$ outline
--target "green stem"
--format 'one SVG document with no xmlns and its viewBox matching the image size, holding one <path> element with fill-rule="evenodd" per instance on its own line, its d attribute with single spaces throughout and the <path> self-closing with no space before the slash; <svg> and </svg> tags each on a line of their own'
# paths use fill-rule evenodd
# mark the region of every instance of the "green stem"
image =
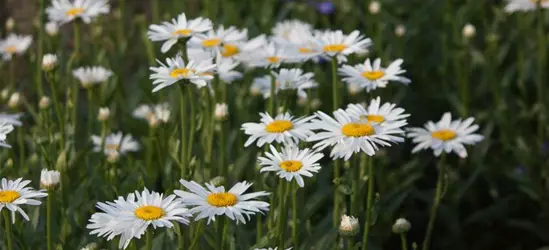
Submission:
<svg viewBox="0 0 549 250">
<path fill-rule="evenodd" d="M 145 250 L 152 250 L 152 235 L 153 230 L 149 229 L 146 232 L 146 243 Z"/>
<path fill-rule="evenodd" d="M 203 220 L 201 220 L 198 225 L 198 229 L 196 231 L 194 236 L 190 248 L 189 246 L 189 250 L 194 250 L 197 243 L 198 243 L 198 239 L 199 239 L 203 232 L 203 228 L 204 224 Z M 181 245 L 179 246 L 181 250 L 184 248 L 182 248 L 183 246 Z"/>
<path fill-rule="evenodd" d="M 332 89 L 333 107 L 333 111 L 337 110 L 339 106 L 338 82 L 337 81 L 337 65 L 338 67 L 337 57 L 335 56 L 333 57 L 332 58 L 332 66 L 331 70 L 332 76 Z"/>
<path fill-rule="evenodd" d="M 269 106 L 269 112 L 272 117 L 276 116 L 276 105 L 275 101 L 276 97 L 276 79 L 274 75 L 272 76 L 271 77 L 270 93 Z"/>
<path fill-rule="evenodd" d="M 63 115 L 60 108 L 59 101 L 55 85 L 55 76 L 49 75 L 49 73 L 47 79 L 48 81 L 50 86 L 54 107 L 59 124 L 60 128 L 60 132 L 61 140 L 60 144 L 61 144 L 60 150 L 63 150 L 65 145 L 65 127 L 64 129 L 65 124 L 63 119 Z"/>
<path fill-rule="evenodd" d="M 53 192 L 49 190 L 47 198 L 46 217 L 47 221 L 46 222 L 46 228 L 47 246 L 47 250 L 52 250 L 53 248 L 52 243 L 51 224 L 52 203 L 53 196 L 52 198 Z"/>
<path fill-rule="evenodd" d="M 227 239 L 229 230 L 229 218 L 225 216 L 223 220 L 224 220 L 223 225 L 222 239 L 221 244 L 221 250 L 224 250 L 227 243 Z"/>
<path fill-rule="evenodd" d="M 74 43 L 74 49 L 72 54 L 67 65 L 67 72 L 70 76 L 72 69 L 72 65 L 78 56 L 80 44 L 79 26 L 78 21 L 74 21 L 74 29 L 73 33 L 74 37 L 73 39 Z M 78 93 L 79 87 L 77 82 L 73 81 L 71 93 L 72 93 L 72 99 L 73 97 L 72 104 L 73 105 L 72 110 L 73 135 L 76 134 L 77 124 L 78 118 L 77 120 L 78 108 Z M 73 136 L 75 138 L 77 137 Z"/>
<path fill-rule="evenodd" d="M 406 235 L 405 233 L 400 233 L 401 242 L 402 250 L 408 250 L 407 246 L 407 242 Z"/>
<path fill-rule="evenodd" d="M 537 131 L 540 145 L 543 143 L 544 137 L 544 130 L 546 110 L 545 103 L 545 98 L 544 75 L 546 71 L 545 63 L 546 59 L 546 47 L 547 45 L 545 35 L 546 37 L 546 31 L 544 28 L 544 10 L 540 5 L 542 1 L 538 1 L 538 5 L 537 12 L 538 16 L 537 25 L 537 30 L 538 42 L 537 40 L 538 50 L 537 52 L 538 56 L 538 71 L 536 75 L 537 91 L 537 100 L 540 106 L 539 118 Z"/>
<path fill-rule="evenodd" d="M 288 201 L 287 203 L 286 197 L 288 197 L 291 189 L 291 182 L 286 181 L 285 179 L 281 179 L 282 183 L 280 207 L 281 207 L 280 211 L 279 224 L 280 225 L 279 232 L 279 249 L 285 249 L 286 235 L 285 237 L 287 225 L 287 213 L 288 215 L 287 207 Z"/>
<path fill-rule="evenodd" d="M 338 64 L 336 56 L 332 56 L 332 66 L 331 70 L 332 76 L 332 85 L 333 111 L 337 110 L 339 106 L 339 101 L 337 77 L 337 66 Z M 334 188 L 334 195 L 333 224 L 335 228 L 338 225 L 340 213 L 340 194 L 336 185 Z M 337 183 L 339 181 L 340 173 L 340 160 L 335 160 L 333 169 L 334 179 Z"/>
<path fill-rule="evenodd" d="M 374 177 L 374 171 L 372 161 L 371 159 L 368 159 L 367 164 L 368 164 L 367 168 L 368 184 L 367 198 L 366 211 L 366 218 L 364 222 L 364 230 L 363 239 L 362 250 L 367 250 L 368 248 L 368 242 L 369 232 L 371 221 L 371 213 L 373 202 Z M 367 157 L 370 158 L 372 157 Z"/>
<path fill-rule="evenodd" d="M 6 231 L 6 235 L 5 235 L 7 243 L 7 250 L 13 250 L 12 237 L 12 225 L 10 221 L 10 217 L 8 208 L 3 210 L 4 223 Z"/>
<path fill-rule="evenodd" d="M 183 250 L 185 245 L 185 238 L 184 238 L 181 225 L 176 223 L 175 225 L 177 237 L 178 239 L 178 248 L 179 250 Z M 193 249 L 192 247 L 188 249 Z M 193 244 L 194 246 L 194 241 Z"/>
<path fill-rule="evenodd" d="M 43 44 L 44 22 L 44 1 L 46 0 L 39 0 L 39 17 L 38 38 L 37 43 L 36 68 L 36 81 L 37 91 L 39 96 L 43 96 L 42 84 L 41 63 L 40 63 L 42 59 L 43 55 Z"/>
<path fill-rule="evenodd" d="M 18 143 L 20 155 L 19 156 L 19 167 L 22 168 L 24 167 L 25 159 L 25 145 L 24 140 L 23 129 L 19 128 L 21 129 L 18 129 Z"/>
<path fill-rule="evenodd" d="M 428 250 L 430 243 L 432 231 L 433 230 L 437 212 L 442 196 L 443 181 L 445 172 L 445 155 L 444 152 L 440 159 L 439 164 L 438 174 L 435 194 L 434 201 L 432 205 L 429 217 L 428 225 L 425 238 L 423 244 L 422 250 Z"/>
<path fill-rule="evenodd" d="M 180 160 L 181 168 L 181 178 L 185 178 L 186 176 L 186 172 L 187 164 L 186 160 L 187 144 L 186 146 L 187 140 L 187 132 L 186 128 L 187 120 L 187 102 L 185 86 L 184 85 L 180 85 L 180 117 L 181 121 L 180 125 L 181 141 L 180 139 L 181 149 L 181 153 L 180 151 L 181 156 Z"/>
<path fill-rule="evenodd" d="M 10 91 L 10 92 L 14 90 L 15 88 L 15 57 L 12 57 L 9 63 L 9 79 L 8 88 Z"/>
<path fill-rule="evenodd" d="M 293 246 L 297 248 L 298 246 L 299 239 L 298 238 L 298 227 L 299 229 L 298 222 L 298 208 L 297 193 L 299 192 L 299 188 L 297 183 L 293 183 L 295 184 L 291 184 L 292 188 L 292 226 L 293 224 L 292 230 L 292 234 Z"/>
<path fill-rule="evenodd" d="M 196 126 L 196 109 L 195 96 L 196 92 L 194 89 L 194 84 L 189 84 L 187 88 L 188 90 L 188 94 L 191 112 L 190 115 L 190 120 L 189 135 L 187 145 L 187 153 L 186 158 L 189 162 L 192 158 L 192 154 L 194 141 Z M 195 167 L 189 166 L 190 170 L 191 169 L 190 173 L 194 172 L 191 170 Z M 193 176 L 189 176 L 190 179 Z"/>
<path fill-rule="evenodd" d="M 87 88 L 88 102 L 88 106 L 89 110 L 88 115 L 88 125 L 87 123 L 88 139 L 93 133 L 93 123 L 95 116 L 93 100 L 93 90 L 94 89 L 90 88 L 88 90 Z"/>
</svg>

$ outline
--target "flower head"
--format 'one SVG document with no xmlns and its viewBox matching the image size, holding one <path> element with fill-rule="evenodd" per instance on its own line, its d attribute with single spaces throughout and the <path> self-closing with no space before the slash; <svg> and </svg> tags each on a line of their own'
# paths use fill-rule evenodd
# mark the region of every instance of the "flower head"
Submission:
<svg viewBox="0 0 549 250">
<path fill-rule="evenodd" d="M 2 120 L 0 120 L 0 147 L 12 148 L 11 147 L 10 145 L 6 143 L 7 135 L 14 129 L 13 125 L 6 121 Z"/>
<path fill-rule="evenodd" d="M 24 116 L 24 113 L 9 114 L 5 113 L 0 113 L 0 122 L 4 122 L 15 126 L 22 126 L 21 118 Z"/>
<path fill-rule="evenodd" d="M 188 191 L 175 190 L 174 193 L 182 198 L 183 204 L 192 207 L 189 212 L 194 214 L 198 214 L 195 219 L 199 220 L 204 218 L 208 218 L 208 225 L 212 220 L 215 221 L 215 216 L 225 215 L 229 218 L 245 224 L 247 218 L 249 221 L 251 215 L 258 213 L 262 213 L 269 210 L 269 205 L 267 202 L 252 200 L 256 198 L 269 195 L 269 193 L 263 191 L 243 194 L 253 184 L 245 182 L 240 182 L 236 184 L 230 189 L 226 191 L 224 186 L 216 186 L 206 182 L 207 189 L 193 181 L 180 180 L 181 183 Z"/>
<path fill-rule="evenodd" d="M 47 72 L 53 70 L 57 65 L 57 55 L 53 54 L 45 54 L 42 59 L 42 69 Z"/>
<path fill-rule="evenodd" d="M 317 162 L 323 157 L 323 153 L 318 153 L 309 149 L 300 150 L 297 146 L 290 144 L 284 146 L 280 152 L 274 147 L 270 145 L 271 152 L 265 152 L 266 157 L 258 157 L 259 162 L 262 167 L 260 172 L 275 172 L 281 179 L 285 179 L 290 182 L 294 178 L 300 187 L 304 187 L 304 181 L 302 176 L 311 177 L 321 169 L 321 165 Z"/>
<path fill-rule="evenodd" d="M 260 48 L 254 51 L 250 52 L 244 54 L 241 58 L 248 66 L 254 67 L 277 68 L 283 63 L 288 62 L 292 59 L 288 56 L 285 49 L 281 46 L 274 42 L 270 42 L 265 44 Z"/>
<path fill-rule="evenodd" d="M 187 80 L 194 84 L 200 88 L 207 85 L 207 80 L 213 79 L 213 76 L 209 73 L 217 66 L 206 60 L 203 60 L 198 62 L 192 61 L 185 63 L 181 57 L 178 55 L 174 58 L 169 58 L 166 60 L 166 64 L 162 64 L 159 60 L 161 67 L 151 67 L 150 70 L 154 72 L 150 75 L 150 79 L 154 80 L 152 85 L 156 85 L 152 91 L 155 92 L 182 80 Z"/>
<path fill-rule="evenodd" d="M 105 82 L 113 75 L 112 71 L 107 69 L 100 66 L 95 66 L 91 67 L 83 67 L 73 70 L 73 76 L 78 79 L 81 84 L 84 88 L 89 88 L 95 85 Z"/>
<path fill-rule="evenodd" d="M 451 114 L 448 112 L 443 115 L 441 120 L 436 123 L 430 121 L 425 124 L 424 128 L 410 128 L 407 136 L 412 139 L 413 142 L 417 144 L 412 151 L 413 153 L 430 148 L 433 150 L 435 156 L 439 156 L 444 152 L 449 153 L 454 152 L 462 158 L 467 157 L 467 152 L 464 145 L 473 145 L 483 140 L 484 136 L 477 134 L 472 134 L 479 129 L 479 125 L 473 125 L 474 118 L 470 117 L 462 121 L 461 119 L 455 120 L 452 121 Z"/>
<path fill-rule="evenodd" d="M 160 103 L 162 104 L 150 105 L 144 104 L 137 107 L 133 112 L 132 116 L 139 119 L 143 119 L 149 122 L 149 125 L 157 125 L 161 123 L 168 123 L 171 113 L 170 108 L 168 103 Z"/>
<path fill-rule="evenodd" d="M 45 29 L 46 33 L 50 36 L 56 36 L 58 34 L 59 30 L 59 26 L 57 22 L 50 22 L 52 21 L 45 23 Z"/>
<path fill-rule="evenodd" d="M 248 36 L 247 29 L 239 30 L 232 26 L 227 28 L 220 26 L 215 30 L 211 29 L 205 33 L 192 37 L 189 43 L 190 46 L 202 48 L 209 51 L 218 52 L 222 48 L 224 44 L 230 44 L 239 43 L 247 40 Z"/>
<path fill-rule="evenodd" d="M 164 22 L 160 25 L 154 24 L 149 26 L 149 31 L 146 33 L 151 41 L 165 41 L 161 49 L 162 52 L 165 53 L 170 50 L 171 47 L 179 41 L 179 39 L 188 38 L 192 37 L 212 29 L 212 23 L 209 19 L 200 17 L 195 19 L 187 20 L 185 13 L 181 13 L 178 17 L 171 20 L 171 22 Z"/>
<path fill-rule="evenodd" d="M 322 52 L 325 57 L 332 57 L 336 56 L 339 62 L 347 62 L 346 56 L 357 53 L 365 53 L 369 50 L 366 49 L 372 44 L 371 39 L 367 38 L 360 34 L 359 30 L 356 30 L 347 35 L 339 30 L 335 31 L 327 30 L 328 31 L 318 32 L 316 36 L 317 45 Z"/>
<path fill-rule="evenodd" d="M 52 0 L 52 5 L 46 9 L 46 13 L 47 13 L 50 20 L 61 24 L 69 22 L 79 18 L 85 23 L 90 23 L 93 19 L 97 17 L 101 14 L 108 14 L 110 10 L 110 6 L 107 0 L 76 0 L 72 1 L 68 0 Z"/>
<path fill-rule="evenodd" d="M 257 140 L 257 146 L 260 147 L 267 143 L 271 143 L 275 141 L 278 143 L 299 143 L 300 140 L 304 140 L 313 134 L 309 126 L 310 126 L 308 122 L 314 118 L 314 116 L 308 117 L 295 118 L 288 113 L 280 114 L 273 119 L 268 113 L 260 113 L 261 118 L 260 123 L 244 123 L 241 129 L 244 130 L 244 133 L 250 136 L 246 142 L 245 147 L 249 146 Z"/>
<path fill-rule="evenodd" d="M 410 115 L 403 113 L 406 111 L 402 108 L 397 108 L 396 104 L 390 103 L 384 103 L 382 106 L 380 97 L 376 98 L 371 100 L 371 101 L 367 108 L 366 108 L 360 104 L 349 104 L 346 111 L 350 116 L 375 124 L 381 124 L 398 123 L 402 126 L 408 125 L 405 119 Z"/>
<path fill-rule="evenodd" d="M 339 74 L 343 77 L 343 81 L 349 84 L 359 83 L 367 92 L 369 92 L 378 88 L 384 88 L 388 85 L 389 81 L 397 81 L 405 84 L 409 84 L 410 80 L 399 75 L 407 72 L 400 67 L 403 62 L 403 59 L 398 59 L 393 62 L 386 68 L 381 68 L 381 61 L 378 57 L 372 64 L 368 58 L 364 63 L 353 66 L 347 65 L 343 65 L 339 70 Z"/>
<path fill-rule="evenodd" d="M 109 135 L 105 137 L 103 145 L 103 149 L 101 148 L 102 144 L 101 136 L 92 135 L 91 138 L 94 145 L 93 152 L 100 152 L 102 149 L 106 156 L 113 154 L 117 155 L 120 154 L 125 154 L 129 152 L 134 152 L 138 151 L 140 147 L 137 141 L 129 134 L 124 136 L 122 132 L 117 132 L 119 133 L 114 133 Z"/>
<path fill-rule="evenodd" d="M 404 233 L 408 232 L 410 230 L 411 226 L 410 222 L 404 218 L 400 218 L 396 220 L 392 227 L 392 231 L 397 234 Z"/>
<path fill-rule="evenodd" d="M 0 54 L 2 54 L 3 60 L 8 61 L 15 55 L 20 55 L 27 51 L 30 46 L 32 42 L 32 36 L 28 35 L 29 36 L 21 35 L 11 34 L 5 39 L 0 41 Z"/>
<path fill-rule="evenodd" d="M 280 90 L 297 90 L 298 96 L 304 97 L 308 95 L 305 90 L 319 86 L 313 79 L 314 75 L 313 73 L 304 73 L 300 68 L 295 68 L 293 69 L 282 69 L 278 72 L 273 71 L 272 73 L 275 78 L 276 92 Z"/>
<path fill-rule="evenodd" d="M 0 213 L 3 209 L 7 209 L 11 212 L 12 218 L 12 222 L 15 223 L 15 213 L 19 212 L 28 222 L 30 219 L 21 207 L 23 205 L 39 206 L 41 203 L 37 198 L 42 198 L 48 195 L 42 191 L 44 190 L 35 190 L 30 187 L 25 187 L 32 181 L 26 180 L 24 181 L 20 178 L 14 181 L 3 178 L 1 183 L 0 194 Z"/>
<path fill-rule="evenodd" d="M 54 189 L 60 181 L 60 172 L 54 170 L 50 170 L 44 169 L 41 172 L 40 183 L 40 187 L 44 189 Z"/>
<path fill-rule="evenodd" d="M 505 7 L 505 12 L 510 13 L 521 11 L 527 12 L 528 11 L 533 11 L 538 7 L 538 3 L 541 8 L 549 8 L 549 1 L 545 0 L 506 0 L 507 4 Z"/>
<path fill-rule="evenodd" d="M 353 236 L 357 234 L 359 230 L 360 227 L 358 219 L 352 216 L 342 215 L 339 229 L 339 233 L 344 236 Z"/>
</svg>

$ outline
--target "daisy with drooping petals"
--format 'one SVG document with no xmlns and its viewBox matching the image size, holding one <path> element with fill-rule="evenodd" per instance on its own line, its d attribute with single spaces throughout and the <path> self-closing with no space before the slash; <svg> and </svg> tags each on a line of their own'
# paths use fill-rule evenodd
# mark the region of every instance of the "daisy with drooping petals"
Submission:
<svg viewBox="0 0 549 250">
<path fill-rule="evenodd" d="M 0 113 L 0 121 L 2 121 L 8 124 L 10 124 L 16 126 L 22 126 L 22 122 L 20 120 L 24 115 L 24 113 L 9 114 L 7 113 Z"/>
<path fill-rule="evenodd" d="M 192 20 L 187 20 L 185 13 L 181 13 L 177 18 L 173 18 L 171 22 L 164 22 L 160 25 L 153 24 L 149 26 L 149 30 L 147 34 L 150 40 L 155 42 L 158 41 L 165 41 L 161 49 L 162 52 L 165 53 L 170 50 L 171 47 L 179 41 L 179 39 L 191 37 L 196 35 L 196 34 L 205 32 L 212 29 L 212 23 L 209 19 L 200 17 Z"/>
<path fill-rule="evenodd" d="M 393 123 L 381 125 L 369 122 L 363 119 L 352 116 L 340 109 L 333 112 L 335 119 L 324 113 L 319 111 L 315 114 L 319 117 L 311 122 L 310 128 L 323 131 L 309 137 L 307 141 L 319 141 L 314 146 L 315 149 L 321 150 L 329 146 L 333 146 L 330 156 L 335 159 L 342 158 L 348 160 L 353 154 L 361 151 L 372 157 L 380 146 L 391 146 L 392 143 L 405 141 L 401 136 L 405 132 L 399 128 L 407 121 L 401 120 Z"/>
<path fill-rule="evenodd" d="M 7 209 L 11 211 L 12 219 L 12 223 L 15 224 L 15 213 L 18 212 L 22 215 L 24 219 L 28 221 L 30 220 L 28 216 L 21 207 L 21 205 L 26 205 L 37 206 L 42 203 L 36 199 L 45 197 L 48 195 L 42 190 L 35 190 L 30 187 L 25 187 L 32 181 L 26 180 L 24 181 L 20 178 L 14 181 L 3 178 L 1 183 L 0 194 L 0 213 L 3 209 Z"/>
<path fill-rule="evenodd" d="M 113 75 L 112 71 L 107 69 L 100 66 L 95 66 L 91 67 L 83 67 L 73 70 L 73 76 L 78 79 L 81 84 L 84 88 L 89 88 L 95 85 L 105 82 Z"/>
<path fill-rule="evenodd" d="M 97 207 L 103 211 L 98 213 L 93 214 L 89 221 L 88 229 L 93 229 L 92 234 L 105 235 L 109 241 L 116 236 L 121 235 L 119 243 L 119 248 L 127 248 L 133 238 L 140 239 L 151 225 L 154 229 L 162 227 L 172 228 L 175 221 L 186 225 L 190 222 L 188 219 L 191 215 L 180 199 L 177 199 L 175 195 L 170 195 L 164 198 L 162 194 L 145 189 L 141 192 L 136 192 L 128 195 L 127 200 L 120 197 L 114 202 L 102 203 L 98 203 Z"/>
<path fill-rule="evenodd" d="M 103 149 L 101 148 L 102 144 L 101 138 L 100 136 L 92 135 L 91 138 L 94 145 L 93 152 L 100 152 L 102 149 L 106 156 L 109 156 L 122 154 L 123 155 L 129 152 L 137 152 L 140 147 L 138 142 L 129 134 L 124 136 L 122 132 L 117 132 L 119 133 L 114 133 L 109 135 L 105 137 Z"/>
<path fill-rule="evenodd" d="M 343 81 L 349 83 L 360 83 L 361 87 L 366 89 L 367 93 L 378 88 L 385 88 L 390 81 L 397 81 L 405 84 L 409 84 L 411 80 L 398 75 L 407 72 L 400 67 L 403 62 L 403 59 L 398 59 L 393 62 L 386 68 L 381 68 L 381 61 L 378 57 L 371 65 L 370 59 L 367 59 L 364 63 L 353 66 L 347 65 L 343 65 L 339 70 L 339 74 L 343 77 Z"/>
<path fill-rule="evenodd" d="M 471 117 L 462 121 L 461 119 L 455 120 L 452 121 L 451 114 L 448 112 L 443 115 L 441 120 L 436 123 L 430 121 L 425 124 L 424 128 L 410 128 L 407 136 L 413 140 L 417 145 L 413 148 L 412 153 L 431 148 L 433 151 L 435 156 L 440 156 L 444 152 L 448 153 L 455 152 L 460 158 L 467 158 L 467 152 L 464 145 L 473 145 L 483 140 L 484 136 L 472 133 L 479 129 L 478 125 L 472 125 L 475 119 Z"/>
<path fill-rule="evenodd" d="M 52 0 L 52 6 L 48 7 L 46 11 L 50 20 L 59 23 L 66 23 L 74 20 L 80 17 L 84 23 L 89 23 L 95 18 L 101 14 L 108 14 L 110 10 L 110 6 L 107 0 L 76 0 L 72 1 L 68 0 Z"/>
<path fill-rule="evenodd" d="M 273 71 L 272 73 L 275 78 L 276 92 L 280 90 L 291 90 L 296 89 L 298 96 L 303 97 L 307 97 L 306 89 L 314 88 L 319 85 L 313 80 L 314 74 L 312 73 L 304 73 L 300 68 L 295 68 L 293 69 L 282 69 L 278 72 Z M 269 86 L 269 92 L 270 90 L 270 84 Z"/>
<path fill-rule="evenodd" d="M 180 55 L 178 55 L 174 58 L 168 58 L 165 65 L 157 60 L 161 65 L 160 67 L 150 67 L 150 70 L 154 72 L 150 75 L 150 79 L 154 80 L 152 85 L 156 85 L 152 91 L 154 92 L 171 85 L 181 80 L 186 79 L 200 88 L 207 85 L 207 80 L 214 79 L 210 72 L 217 67 L 208 60 L 197 61 L 199 62 L 191 61 L 185 63 Z"/>
<path fill-rule="evenodd" d="M 249 221 L 251 215 L 264 212 L 269 211 L 269 203 L 261 201 L 251 200 L 259 197 L 269 195 L 269 193 L 263 191 L 243 194 L 252 184 L 244 181 L 235 184 L 230 190 L 226 191 L 224 186 L 217 187 L 209 182 L 205 184 L 207 189 L 193 181 L 180 180 L 181 184 L 191 192 L 176 190 L 173 192 L 181 197 L 184 205 L 193 207 L 188 211 L 193 214 L 199 214 L 194 218 L 197 220 L 208 218 L 208 224 L 218 216 L 225 215 L 232 220 L 246 224 L 246 217 Z"/>
<path fill-rule="evenodd" d="M 367 110 L 362 104 L 349 104 L 345 111 L 351 116 L 375 124 L 385 124 L 397 122 L 404 120 L 404 123 L 398 123 L 403 126 L 407 125 L 405 119 L 411 115 L 405 114 L 405 110 L 402 108 L 397 108 L 396 104 L 390 103 L 384 103 L 382 106 L 381 103 L 380 96 L 375 99 L 371 100 L 370 104 L 369 104 Z"/>
<path fill-rule="evenodd" d="M 210 29 L 207 33 L 195 36 L 189 41 L 189 45 L 191 46 L 203 48 L 203 49 L 216 52 L 225 44 L 232 44 L 241 42 L 247 40 L 248 37 L 247 30 L 248 29 L 240 30 L 232 26 L 226 29 L 222 26 L 219 26 L 217 30 Z"/>
<path fill-rule="evenodd" d="M 274 140 L 278 143 L 294 143 L 296 144 L 306 139 L 313 134 L 309 126 L 308 122 L 314 118 L 314 116 L 307 117 L 295 118 L 289 113 L 279 114 L 273 119 L 268 113 L 260 113 L 261 118 L 260 123 L 244 123 L 241 128 L 246 135 L 251 135 L 245 143 L 245 148 L 257 140 L 257 146 L 260 147 L 267 143 L 271 144 Z"/>
<path fill-rule="evenodd" d="M 3 60 L 8 61 L 15 55 L 20 55 L 27 51 L 30 46 L 32 42 L 32 36 L 11 34 L 5 39 L 0 41 L 0 54 L 2 54 Z"/>
<path fill-rule="evenodd" d="M 7 135 L 14 130 L 14 126 L 8 122 L 3 120 L 0 120 L 0 147 L 12 148 L 10 147 L 12 146 L 6 143 Z"/>
<path fill-rule="evenodd" d="M 261 166 L 260 172 L 275 172 L 282 179 L 286 179 L 289 183 L 294 178 L 300 187 L 304 187 L 304 181 L 302 176 L 311 177 L 321 169 L 321 165 L 317 162 L 323 157 L 323 153 L 317 153 L 309 149 L 300 150 L 297 146 L 290 144 L 282 148 L 281 152 L 278 152 L 274 146 L 270 145 L 271 152 L 265 152 L 266 157 L 259 157 L 258 159 Z"/>
<path fill-rule="evenodd" d="M 132 114 L 134 118 L 143 119 L 149 122 L 150 125 L 155 125 L 159 123 L 167 123 L 169 119 L 171 112 L 168 103 L 161 103 L 163 104 L 152 105 L 148 105 L 144 104 L 137 107 Z"/>
<path fill-rule="evenodd" d="M 347 62 L 346 56 L 356 53 L 365 53 L 368 51 L 367 48 L 372 45 L 371 39 L 367 38 L 360 34 L 359 30 L 352 31 L 349 35 L 343 34 L 343 32 L 339 30 L 335 31 L 328 30 L 316 33 L 317 45 L 322 51 L 324 56 L 325 56 L 330 58 L 336 56 L 339 62 Z"/>
<path fill-rule="evenodd" d="M 505 12 L 510 13 L 512 13 L 520 11 L 533 11 L 538 7 L 538 3 L 541 8 L 549 8 L 549 1 L 547 0 L 507 0 L 507 4 L 505 7 Z"/>
</svg>

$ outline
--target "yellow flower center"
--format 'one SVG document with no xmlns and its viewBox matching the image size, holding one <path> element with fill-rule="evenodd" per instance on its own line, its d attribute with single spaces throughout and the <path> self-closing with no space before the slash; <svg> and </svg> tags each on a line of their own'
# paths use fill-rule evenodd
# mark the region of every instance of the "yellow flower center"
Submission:
<svg viewBox="0 0 549 250">
<path fill-rule="evenodd" d="M 0 191 L 0 203 L 11 203 L 16 200 L 20 197 L 20 195 L 17 191 L 9 190 L 3 190 L 5 191 Z"/>
<path fill-rule="evenodd" d="M 165 211 L 161 208 L 156 206 L 147 205 L 137 208 L 134 212 L 135 216 L 143 220 L 149 221 L 152 220 L 156 220 L 161 218 L 165 215 Z"/>
<path fill-rule="evenodd" d="M 7 46 L 9 47 L 5 48 L 5 52 L 7 53 L 11 53 L 12 54 L 17 52 L 17 47 L 12 45 L 13 46 Z"/>
<path fill-rule="evenodd" d="M 170 72 L 170 76 L 173 78 L 177 78 L 181 76 L 186 77 L 192 72 L 192 70 L 185 68 L 178 68 L 180 69 L 175 69 Z"/>
<path fill-rule="evenodd" d="M 120 145 L 118 144 L 105 144 L 105 146 L 104 146 L 106 150 L 118 151 L 120 147 Z"/>
<path fill-rule="evenodd" d="M 224 207 L 233 206 L 237 203 L 238 199 L 235 195 L 231 193 L 224 192 L 222 193 L 213 193 L 208 195 L 206 201 L 211 205 L 217 207 Z"/>
<path fill-rule="evenodd" d="M 191 29 L 180 29 L 175 31 L 171 34 L 176 35 L 187 36 L 191 35 L 192 31 Z"/>
<path fill-rule="evenodd" d="M 287 172 L 296 172 L 300 170 L 303 166 L 303 165 L 301 161 L 291 160 L 287 160 L 280 163 L 280 167 Z"/>
<path fill-rule="evenodd" d="M 209 48 L 218 46 L 220 43 L 221 42 L 220 39 L 215 38 L 213 39 L 207 39 L 202 41 L 202 46 L 205 47 Z"/>
<path fill-rule="evenodd" d="M 269 123 L 266 127 L 266 131 L 270 133 L 282 133 L 286 131 L 290 130 L 293 128 L 293 124 L 291 121 L 287 120 L 274 120 L 273 122 Z"/>
<path fill-rule="evenodd" d="M 431 133 L 432 137 L 436 138 L 440 140 L 445 141 L 453 140 L 457 135 L 455 132 L 455 131 L 448 129 L 443 129 Z"/>
<path fill-rule="evenodd" d="M 224 43 L 223 48 L 221 55 L 224 57 L 231 57 L 239 53 L 240 51 L 238 47 L 234 45 L 229 44 L 225 44 Z"/>
<path fill-rule="evenodd" d="M 266 58 L 268 62 L 274 64 L 279 62 L 280 61 L 280 57 L 275 56 L 271 56 Z"/>
<path fill-rule="evenodd" d="M 370 124 L 364 123 L 348 123 L 342 127 L 342 132 L 345 136 L 352 137 L 358 137 L 369 136 L 375 134 L 375 130 Z"/>
<path fill-rule="evenodd" d="M 367 120 L 368 122 L 381 123 L 385 121 L 385 120 L 384 116 L 378 115 L 362 115 L 361 118 Z"/>
<path fill-rule="evenodd" d="M 386 74 L 382 71 L 366 71 L 361 73 L 361 75 L 365 78 L 372 81 L 379 79 L 385 75 Z"/>
<path fill-rule="evenodd" d="M 299 53 L 306 54 L 312 53 L 315 51 L 309 48 L 303 47 L 302 47 L 300 48 L 299 49 Z"/>
<path fill-rule="evenodd" d="M 341 52 L 345 49 L 346 49 L 347 45 L 343 44 L 329 44 L 331 45 L 326 45 L 323 47 L 323 51 L 326 52 L 340 53 Z"/>
<path fill-rule="evenodd" d="M 67 9 L 66 14 L 67 16 L 72 17 L 76 16 L 84 12 L 85 9 L 83 8 L 72 8 L 68 10 Z"/>
</svg>

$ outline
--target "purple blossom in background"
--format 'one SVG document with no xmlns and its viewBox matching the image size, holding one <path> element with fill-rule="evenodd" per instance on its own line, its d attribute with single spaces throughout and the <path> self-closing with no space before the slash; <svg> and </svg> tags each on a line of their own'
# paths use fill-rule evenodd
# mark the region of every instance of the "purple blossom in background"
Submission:
<svg viewBox="0 0 549 250">
<path fill-rule="evenodd" d="M 313 3 L 316 9 L 321 13 L 325 15 L 328 15 L 333 13 L 336 9 L 335 5 L 330 1 L 322 1 L 324 2 L 314 3 Z"/>
</svg>

